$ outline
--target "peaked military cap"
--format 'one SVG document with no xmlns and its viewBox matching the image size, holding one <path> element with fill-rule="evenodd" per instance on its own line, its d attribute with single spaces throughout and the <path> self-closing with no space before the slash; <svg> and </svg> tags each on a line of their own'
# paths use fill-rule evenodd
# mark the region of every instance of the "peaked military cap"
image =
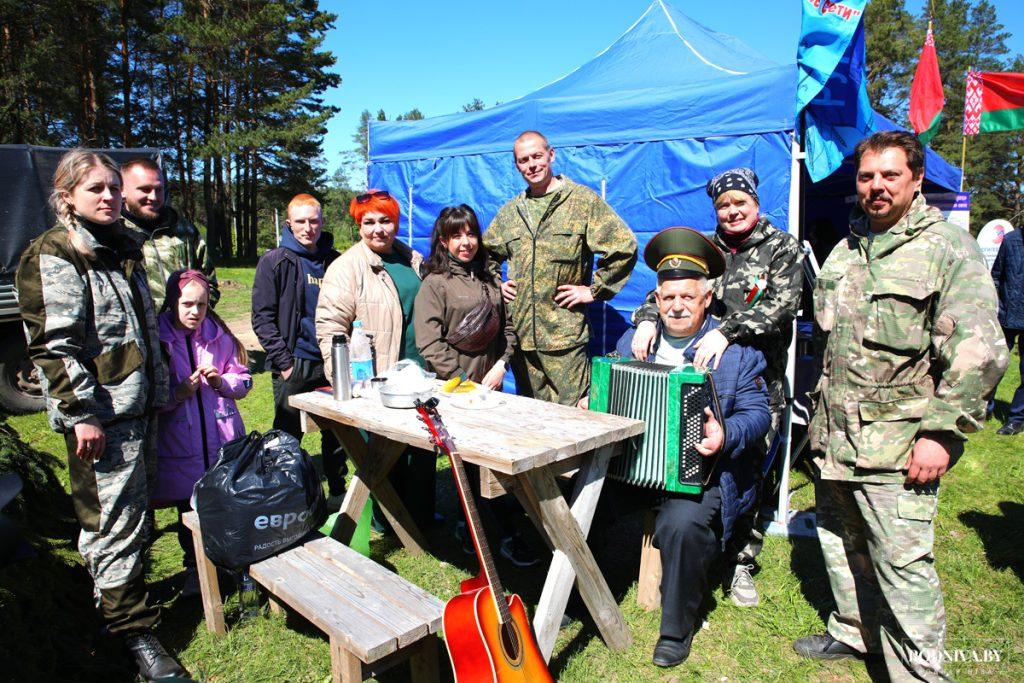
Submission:
<svg viewBox="0 0 1024 683">
<path fill-rule="evenodd" d="M 644 252 L 644 259 L 649 268 L 656 272 L 659 280 L 703 276 L 709 279 L 718 278 L 725 270 L 725 260 L 723 254 L 711 240 L 699 232 L 688 227 L 671 227 L 658 232 L 648 243 Z"/>
</svg>

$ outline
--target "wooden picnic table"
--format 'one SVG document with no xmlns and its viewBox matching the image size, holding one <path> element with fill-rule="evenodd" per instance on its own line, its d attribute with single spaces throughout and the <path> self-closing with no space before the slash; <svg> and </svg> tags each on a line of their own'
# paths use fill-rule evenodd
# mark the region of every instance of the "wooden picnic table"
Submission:
<svg viewBox="0 0 1024 683">
<path fill-rule="evenodd" d="M 534 619 L 534 629 L 544 657 L 549 660 L 574 582 L 607 645 L 617 651 L 628 649 L 633 640 L 622 614 L 586 541 L 611 457 L 619 451 L 622 442 L 643 432 L 644 422 L 502 393 L 503 404 L 484 410 L 456 407 L 443 397 L 438 409 L 463 459 L 477 465 L 501 487 L 515 494 L 554 553 Z M 340 402 L 322 390 L 291 396 L 290 405 L 302 411 L 304 430 L 331 429 L 356 465 L 332 538 L 348 543 L 371 492 L 403 544 L 413 554 L 423 553 L 427 543 L 385 475 L 408 446 L 432 450 L 429 435 L 413 409 L 385 409 L 376 397 L 362 397 Z M 557 476 L 576 470 L 574 490 L 567 501 L 556 482 Z M 359 430 L 369 433 L 368 443 Z"/>
</svg>

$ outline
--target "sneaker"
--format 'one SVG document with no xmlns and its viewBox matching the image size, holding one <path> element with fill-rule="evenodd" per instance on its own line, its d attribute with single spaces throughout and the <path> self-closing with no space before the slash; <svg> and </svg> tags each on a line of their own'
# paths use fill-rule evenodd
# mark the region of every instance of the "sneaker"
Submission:
<svg viewBox="0 0 1024 683">
<path fill-rule="evenodd" d="M 147 681 L 176 677 L 186 677 L 187 673 L 174 658 L 170 656 L 152 633 L 148 631 L 125 637 L 125 643 L 139 668 L 139 673 L 142 678 Z"/>
<path fill-rule="evenodd" d="M 197 567 L 186 567 L 184 575 L 184 580 L 181 595 L 183 597 L 192 597 L 201 595 L 201 589 L 198 574 Z"/>
<path fill-rule="evenodd" d="M 999 435 L 1016 435 L 1024 431 L 1024 422 L 1018 421 L 1015 422 L 1011 421 L 1003 425 L 996 433 Z"/>
<path fill-rule="evenodd" d="M 500 554 L 516 566 L 522 568 L 530 567 L 538 563 L 539 559 L 520 535 L 517 534 L 503 538 L 500 549 Z"/>
<path fill-rule="evenodd" d="M 458 521 L 455 526 L 454 535 L 459 544 L 461 549 L 465 554 L 470 555 L 475 554 L 475 548 L 470 534 L 469 533 L 467 525 L 464 521 Z"/>
<path fill-rule="evenodd" d="M 739 607 L 756 607 L 759 603 L 759 597 L 751 573 L 754 567 L 754 564 L 737 564 L 734 569 L 731 579 L 729 588 L 726 592 L 730 595 L 732 602 Z"/>
</svg>

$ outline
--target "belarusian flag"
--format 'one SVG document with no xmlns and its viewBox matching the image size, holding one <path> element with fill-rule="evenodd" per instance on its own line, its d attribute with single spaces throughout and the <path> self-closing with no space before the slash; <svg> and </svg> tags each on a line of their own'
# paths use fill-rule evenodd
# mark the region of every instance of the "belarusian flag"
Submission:
<svg viewBox="0 0 1024 683">
<path fill-rule="evenodd" d="M 914 130 L 923 144 L 927 144 L 937 131 L 944 102 L 944 98 L 931 23 L 930 21 L 926 38 L 915 73 L 910 92 L 909 117 Z"/>
<path fill-rule="evenodd" d="M 999 132 L 1024 129 L 1024 73 L 994 72 L 968 72 L 963 135 L 975 135 L 979 133 Z"/>
</svg>

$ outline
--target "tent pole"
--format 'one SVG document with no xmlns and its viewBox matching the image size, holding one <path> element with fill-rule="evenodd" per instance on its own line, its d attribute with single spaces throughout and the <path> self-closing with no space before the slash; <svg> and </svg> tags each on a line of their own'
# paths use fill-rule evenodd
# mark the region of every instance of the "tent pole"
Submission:
<svg viewBox="0 0 1024 683">
<path fill-rule="evenodd" d="M 413 186 L 410 184 L 408 192 L 408 243 L 411 248 L 413 244 L 413 211 L 414 207 L 413 198 Z"/>
<path fill-rule="evenodd" d="M 792 413 L 794 401 L 796 351 L 796 323 L 794 319 L 791 330 L 791 340 L 787 353 L 785 397 L 785 407 L 779 423 L 778 448 L 781 459 L 779 496 L 774 520 L 767 528 L 769 534 L 790 536 L 790 517 L 789 506 L 790 500 L 789 481 L 792 453 Z M 794 133 L 791 139 L 791 180 L 789 198 L 787 232 L 800 241 L 800 212 L 802 188 L 801 161 L 805 156 Z"/>
<path fill-rule="evenodd" d="M 602 316 L 602 340 L 601 349 L 602 353 L 608 353 L 607 334 L 607 319 L 608 301 L 601 304 Z M 606 202 L 607 179 L 602 176 L 601 183 L 601 199 Z"/>
</svg>

